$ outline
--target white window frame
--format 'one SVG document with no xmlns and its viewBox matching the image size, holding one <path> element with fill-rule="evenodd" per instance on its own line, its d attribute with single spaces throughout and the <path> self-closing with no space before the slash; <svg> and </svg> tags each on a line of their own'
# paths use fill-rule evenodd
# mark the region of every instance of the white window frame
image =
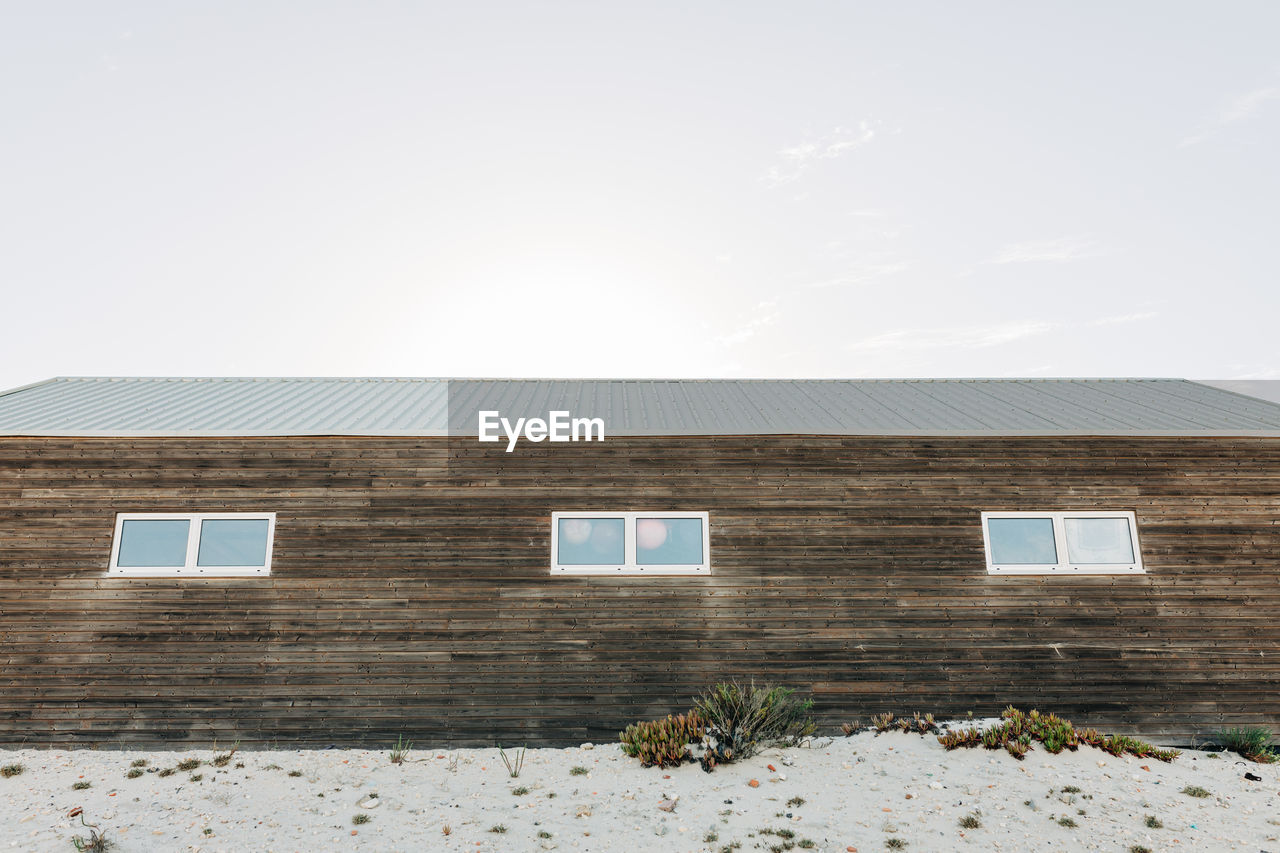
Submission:
<svg viewBox="0 0 1280 853">
<path fill-rule="evenodd" d="M 136 577 L 159 577 L 192 576 L 215 577 L 257 576 L 270 575 L 276 518 L 275 512 L 223 512 L 219 513 L 117 513 L 108 572 L 109 576 Z M 190 520 L 185 563 L 182 567 L 121 567 L 117 565 L 124 521 L 131 520 Z M 200 538 L 203 521 L 212 519 L 257 520 L 268 520 L 265 564 L 261 566 L 198 566 L 197 561 Z"/>
<path fill-rule="evenodd" d="M 1032 575 L 1055 574 L 1092 575 L 1109 574 L 1136 574 L 1145 573 L 1142 559 L 1135 512 L 1129 511 L 1017 511 L 1013 512 L 982 512 L 981 517 L 986 563 L 988 574 L 1009 574 Z M 993 519 L 1014 519 L 1018 518 L 1047 518 L 1052 520 L 1058 562 L 1053 564 L 997 564 L 993 562 L 988 520 Z M 1108 518 L 1123 519 L 1127 520 L 1134 556 L 1134 563 L 1104 564 L 1077 564 L 1071 562 L 1065 530 L 1066 518 Z"/>
<path fill-rule="evenodd" d="M 639 512 L 553 512 L 551 524 L 551 574 L 556 575 L 619 575 L 642 576 L 705 575 L 711 573 L 709 512 L 672 511 L 656 510 Z M 644 565 L 638 563 L 635 531 L 637 520 L 647 518 L 665 519 L 686 518 L 700 519 L 702 523 L 702 562 L 698 565 Z M 624 563 L 595 565 L 558 565 L 558 533 L 561 519 L 624 519 Z"/>
</svg>

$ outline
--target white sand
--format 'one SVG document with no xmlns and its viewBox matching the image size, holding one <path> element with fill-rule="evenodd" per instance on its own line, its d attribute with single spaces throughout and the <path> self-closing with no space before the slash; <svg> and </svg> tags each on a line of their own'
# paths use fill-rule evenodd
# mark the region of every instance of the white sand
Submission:
<svg viewBox="0 0 1280 853">
<path fill-rule="evenodd" d="M 495 749 L 413 750 L 406 764 L 392 765 L 385 750 L 324 750 L 240 752 L 226 767 L 125 779 L 131 761 L 145 757 L 153 768 L 171 767 L 184 758 L 212 759 L 213 751 L 160 752 L 28 749 L 0 752 L 0 764 L 23 763 L 23 775 L 0 780 L 0 849 L 69 851 L 71 836 L 87 832 L 65 814 L 76 805 L 115 842 L 117 851 L 467 850 L 716 851 L 735 841 L 742 851 L 767 850 L 785 838 L 759 833 L 762 828 L 789 830 L 821 851 L 882 851 L 891 837 L 904 840 L 907 851 L 984 850 L 1128 850 L 1137 843 L 1154 850 L 1280 850 L 1280 769 L 1245 762 L 1232 754 L 1185 753 L 1173 763 L 1114 757 L 1087 747 L 1053 756 L 1038 747 L 1023 761 L 979 748 L 946 752 L 933 738 L 891 733 L 819 740 L 814 748 L 774 749 L 706 775 L 696 764 L 668 770 L 644 769 L 611 744 L 585 748 L 529 750 L 521 777 L 509 779 Z M 1200 800 L 1179 792 L 1185 785 L 1201 785 L 1214 795 Z M 962 830 L 959 820 L 977 810 L 982 827 Z M 357 805 L 372 793 L 378 794 L 376 809 Z M 1160 830 L 1144 826 L 1147 814 L 1164 822 Z M 665 798 L 677 799 L 673 813 L 658 809 Z M 368 813 L 370 822 L 353 827 L 352 816 Z M 1066 815 L 1079 825 L 1068 829 L 1055 822 Z M 72 790 L 73 782 L 90 781 L 90 789 Z M 1263 777 L 1259 783 L 1244 780 L 1245 771 Z M 575 765 L 589 769 L 588 775 L 570 775 Z M 1060 793 L 1073 784 L 1079 794 Z"/>
</svg>

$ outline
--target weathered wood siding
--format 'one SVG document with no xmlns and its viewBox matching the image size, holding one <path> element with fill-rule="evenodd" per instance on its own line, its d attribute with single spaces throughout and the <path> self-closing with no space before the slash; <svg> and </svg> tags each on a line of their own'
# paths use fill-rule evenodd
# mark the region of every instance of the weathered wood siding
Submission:
<svg viewBox="0 0 1280 853">
<path fill-rule="evenodd" d="M 1050 709 L 1104 728 L 1181 738 L 1222 724 L 1280 724 L 1280 440 L 1263 439 L 686 437 L 611 439 L 602 444 L 523 445 L 515 452 L 460 439 L 0 439 L 0 742 L 33 744 L 83 742 L 387 743 L 402 733 L 423 744 L 556 743 L 612 739 L 628 721 L 682 710 L 700 687 L 725 677 L 769 679 L 812 692 L 825 726 L 883 710 L 991 714 L 1007 703 Z M 105 576 L 115 512 L 273 509 L 279 514 L 271 578 L 129 580 Z M 549 577 L 551 511 L 674 509 L 710 511 L 713 575 L 676 578 Z M 984 570 L 980 510 L 1135 509 L 1147 574 L 1141 576 L 989 577 Z"/>
</svg>

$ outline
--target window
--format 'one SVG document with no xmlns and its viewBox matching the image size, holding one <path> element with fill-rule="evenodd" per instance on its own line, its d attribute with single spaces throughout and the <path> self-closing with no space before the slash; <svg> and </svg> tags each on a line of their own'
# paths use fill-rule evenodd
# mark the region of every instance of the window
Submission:
<svg viewBox="0 0 1280 853">
<path fill-rule="evenodd" d="M 988 573 L 993 574 L 1099 574 L 1143 572 L 1134 513 L 1121 511 L 1081 511 L 1077 512 L 983 512 L 982 519 Z"/>
<path fill-rule="evenodd" d="M 222 576 L 269 575 L 275 523 L 275 513 L 211 513 L 197 514 L 121 513 L 117 515 L 109 574 L 125 576 L 164 576 L 187 575 Z"/>
<path fill-rule="evenodd" d="M 553 574 L 644 574 L 649 575 L 710 574 L 708 523 L 708 512 L 582 512 L 584 513 L 552 513 L 552 550 L 551 569 Z"/>
</svg>

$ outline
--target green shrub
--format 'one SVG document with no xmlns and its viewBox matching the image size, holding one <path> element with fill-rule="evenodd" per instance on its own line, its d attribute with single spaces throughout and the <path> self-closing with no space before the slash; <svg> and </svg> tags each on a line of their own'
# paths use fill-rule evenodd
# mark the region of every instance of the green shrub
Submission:
<svg viewBox="0 0 1280 853">
<path fill-rule="evenodd" d="M 1261 763 L 1275 763 L 1280 757 L 1271 745 L 1272 735 L 1269 729 L 1261 727 L 1233 728 L 1220 730 L 1215 736 L 1217 741 L 1226 749 L 1235 752 L 1249 760 Z"/>
<path fill-rule="evenodd" d="M 696 711 L 676 716 L 669 715 L 661 720 L 640 722 L 630 725 L 619 735 L 623 751 L 628 756 L 638 758 L 643 766 L 674 767 L 692 759 L 687 745 L 699 742 L 705 735 L 703 723 Z M 576 774 L 577 767 L 571 772 Z"/>
<path fill-rule="evenodd" d="M 1179 792 L 1195 798 L 1207 798 L 1212 796 L 1211 792 L 1200 786 L 1191 785 L 1185 787 Z"/>
<path fill-rule="evenodd" d="M 24 765 L 15 763 L 0 767 L 0 777 L 9 778 L 19 775 L 25 771 Z"/>
<path fill-rule="evenodd" d="M 710 770 L 717 763 L 726 763 L 753 755 L 762 748 L 775 745 L 790 745 L 814 732 L 815 726 L 807 715 L 812 707 L 812 700 L 798 700 L 792 689 L 773 685 L 756 686 L 753 682 L 747 685 L 730 682 L 715 685 L 695 702 L 695 711 L 705 724 L 708 751 L 704 758 L 704 769 Z"/>
</svg>

